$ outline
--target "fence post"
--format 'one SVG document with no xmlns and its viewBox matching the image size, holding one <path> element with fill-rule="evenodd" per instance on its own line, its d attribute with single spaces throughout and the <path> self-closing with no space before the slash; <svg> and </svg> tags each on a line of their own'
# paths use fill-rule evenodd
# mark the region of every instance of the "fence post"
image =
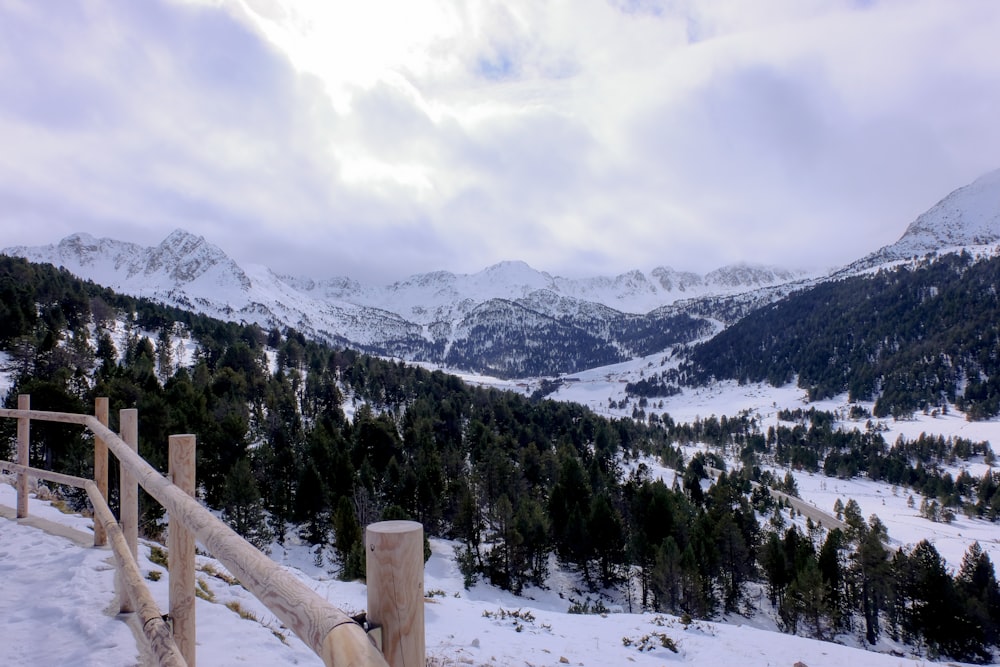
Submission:
<svg viewBox="0 0 1000 667">
<path fill-rule="evenodd" d="M 195 607 L 195 544 L 193 534 L 185 528 L 178 517 L 170 516 L 168 527 L 169 612 L 173 620 L 173 632 L 175 641 L 188 666 L 195 667 L 196 651 Z M 169 435 L 169 461 L 168 474 L 170 481 L 184 492 L 193 497 L 195 492 L 195 451 L 196 439 L 195 435 Z"/>
<path fill-rule="evenodd" d="M 18 418 L 17 427 L 17 463 L 25 467 L 29 466 L 30 420 L 26 418 Z M 17 503 L 16 514 L 17 518 L 24 518 L 28 516 L 28 475 L 22 472 L 18 474 L 17 483 Z M 22 394 L 18 396 L 18 410 L 30 410 L 30 395 Z"/>
<path fill-rule="evenodd" d="M 367 620 L 382 627 L 382 652 L 390 667 L 424 666 L 425 660 L 423 526 L 414 521 L 386 521 L 369 525 L 366 530 Z"/>
<path fill-rule="evenodd" d="M 138 484 L 134 475 L 130 472 L 124 463 L 120 468 L 120 523 L 129 549 L 134 559 L 138 559 Z M 121 409 L 119 418 L 122 441 L 134 451 L 138 452 L 138 418 L 136 409 Z M 122 595 L 120 602 L 120 612 L 127 613 L 135 611 L 127 595 Z"/>
<path fill-rule="evenodd" d="M 108 480 L 108 451 L 107 446 L 103 439 L 95 434 L 94 465 L 94 483 L 107 503 L 109 495 Z M 95 418 L 106 427 L 109 422 L 109 402 L 107 397 L 96 397 L 95 402 Z M 100 547 L 107 544 L 107 536 L 103 523 L 95 518 L 94 525 L 94 547 Z"/>
</svg>

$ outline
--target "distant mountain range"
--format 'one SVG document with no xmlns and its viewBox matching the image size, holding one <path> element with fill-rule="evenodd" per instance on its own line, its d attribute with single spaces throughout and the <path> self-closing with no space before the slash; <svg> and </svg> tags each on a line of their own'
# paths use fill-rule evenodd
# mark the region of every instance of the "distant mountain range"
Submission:
<svg viewBox="0 0 1000 667">
<path fill-rule="evenodd" d="M 239 266 L 218 247 L 187 231 L 175 230 L 155 248 L 77 233 L 49 246 L 6 248 L 2 253 L 65 267 L 70 272 L 125 294 L 145 297 L 228 320 L 256 323 L 267 329 L 290 327 L 317 338 L 381 355 L 508 377 L 542 376 L 573 372 L 649 354 L 701 338 L 794 291 L 822 282 L 927 254 L 961 250 L 986 251 L 1000 243 L 1000 169 L 952 193 L 912 223 L 898 241 L 828 276 L 809 276 L 777 268 L 744 264 L 726 267 L 701 275 L 660 267 L 648 272 L 632 271 L 618 276 L 568 279 L 535 270 L 523 262 L 502 262 L 469 276 L 440 271 L 416 275 L 387 286 L 366 285 L 346 277 L 318 280 L 276 274 L 262 265 Z"/>
</svg>

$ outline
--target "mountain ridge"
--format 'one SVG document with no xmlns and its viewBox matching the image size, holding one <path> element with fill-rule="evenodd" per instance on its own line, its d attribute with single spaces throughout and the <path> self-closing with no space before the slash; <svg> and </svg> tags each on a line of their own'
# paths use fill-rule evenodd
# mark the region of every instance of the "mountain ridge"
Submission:
<svg viewBox="0 0 1000 667">
<path fill-rule="evenodd" d="M 385 286 L 368 285 L 343 275 L 320 280 L 282 275 L 258 263 L 240 266 L 204 237 L 177 228 L 154 248 L 78 232 L 48 246 L 6 248 L 2 253 L 63 266 L 76 275 L 125 293 L 197 310 L 223 319 L 256 323 L 265 328 L 293 327 L 318 338 L 380 355 L 505 376 L 566 373 L 659 351 L 654 346 L 687 343 L 801 289 L 933 253 L 974 248 L 980 256 L 1000 243 L 1000 173 L 998 169 L 949 194 L 910 224 L 898 241 L 827 275 L 813 275 L 746 262 L 723 267 L 702 275 L 660 266 L 649 271 L 633 270 L 617 275 L 570 279 L 537 270 L 522 261 L 502 261 L 470 275 L 440 270 L 418 274 Z M 561 363 L 524 363 L 529 353 L 562 358 Z M 496 315 L 503 312 L 524 314 L 505 322 Z"/>
<path fill-rule="evenodd" d="M 575 371 L 648 353 L 653 345 L 687 342 L 712 327 L 669 307 L 679 300 L 737 294 L 764 285 L 773 288 L 797 274 L 786 270 L 742 263 L 701 276 L 660 266 L 648 273 L 636 270 L 615 276 L 568 279 L 537 270 L 522 261 L 502 261 L 471 275 L 441 271 L 418 274 L 385 286 L 371 286 L 343 276 L 322 280 L 281 275 L 260 264 L 240 266 L 205 238 L 178 228 L 153 248 L 77 232 L 50 246 L 7 248 L 3 253 L 62 266 L 74 274 L 131 295 L 145 297 L 230 320 L 256 323 L 266 328 L 293 327 L 318 338 L 382 355 L 507 376 L 554 374 Z M 498 313 L 519 314 L 505 321 Z M 540 360 L 546 354 L 562 361 Z"/>
</svg>

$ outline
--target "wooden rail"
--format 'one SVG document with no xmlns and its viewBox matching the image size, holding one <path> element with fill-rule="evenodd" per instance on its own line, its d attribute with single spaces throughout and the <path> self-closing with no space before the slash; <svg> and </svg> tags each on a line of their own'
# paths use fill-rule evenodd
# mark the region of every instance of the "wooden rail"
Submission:
<svg viewBox="0 0 1000 667">
<path fill-rule="evenodd" d="M 330 603 L 255 548 L 203 507 L 190 495 L 164 477 L 137 454 L 133 443 L 128 443 L 101 422 L 99 405 L 98 416 L 31 410 L 26 396 L 17 410 L 0 408 L 0 417 L 18 419 L 18 464 L 9 464 L 19 472 L 18 489 L 18 517 L 27 516 L 27 476 L 44 473 L 27 468 L 29 420 L 39 420 L 82 425 L 89 429 L 102 444 L 117 457 L 121 465 L 123 484 L 123 530 L 112 520 L 113 527 L 102 517 L 101 522 L 115 545 L 121 542 L 134 564 L 134 547 L 127 538 L 130 527 L 125 521 L 124 482 L 128 474 L 167 510 L 172 525 L 175 521 L 188 531 L 252 593 L 321 658 L 328 667 L 389 667 L 387 662 L 358 622 Z M 122 410 L 123 435 L 135 422 L 135 411 Z M 88 492 L 104 501 L 99 484 L 82 479 Z M 123 579 L 132 580 L 139 570 L 130 573 L 122 571 Z M 419 645 L 423 651 L 422 611 Z M 180 662 L 163 664 L 188 664 L 180 657 Z M 423 582 L 421 558 L 420 587 Z M 135 601 L 136 607 L 142 607 L 141 601 Z"/>
</svg>

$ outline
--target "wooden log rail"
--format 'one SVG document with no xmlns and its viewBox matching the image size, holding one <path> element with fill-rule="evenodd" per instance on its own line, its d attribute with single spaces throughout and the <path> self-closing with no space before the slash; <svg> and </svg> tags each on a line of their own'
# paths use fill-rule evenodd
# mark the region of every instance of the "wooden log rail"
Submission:
<svg viewBox="0 0 1000 667">
<path fill-rule="evenodd" d="M 175 520 L 188 531 L 254 595 L 322 659 L 327 667 L 388 667 L 386 660 L 369 638 L 364 628 L 344 612 L 333 605 L 262 553 L 200 505 L 195 499 L 163 476 L 137 454 L 132 446 L 112 431 L 96 416 L 23 409 L 0 408 L 0 417 L 18 419 L 18 464 L 6 464 L 22 474 L 18 482 L 18 517 L 27 515 L 26 475 L 55 474 L 27 468 L 28 423 L 33 420 L 83 425 L 119 459 L 123 477 L 128 474 L 167 510 L 172 524 Z M 108 524 L 104 517 L 101 522 L 114 544 L 121 542 L 130 555 L 132 550 L 117 523 Z M 101 491 L 93 481 L 84 480 L 89 495 L 93 492 L 104 501 Z M 123 574 L 126 580 L 133 580 L 138 571 Z M 27 408 L 28 400 L 19 401 L 19 408 Z M 21 496 L 22 486 L 24 491 L 24 515 Z M 142 601 L 136 601 L 137 608 L 144 608 Z M 423 628 L 419 627 L 421 649 Z M 181 662 L 160 664 L 187 664 L 180 658 Z"/>
</svg>

